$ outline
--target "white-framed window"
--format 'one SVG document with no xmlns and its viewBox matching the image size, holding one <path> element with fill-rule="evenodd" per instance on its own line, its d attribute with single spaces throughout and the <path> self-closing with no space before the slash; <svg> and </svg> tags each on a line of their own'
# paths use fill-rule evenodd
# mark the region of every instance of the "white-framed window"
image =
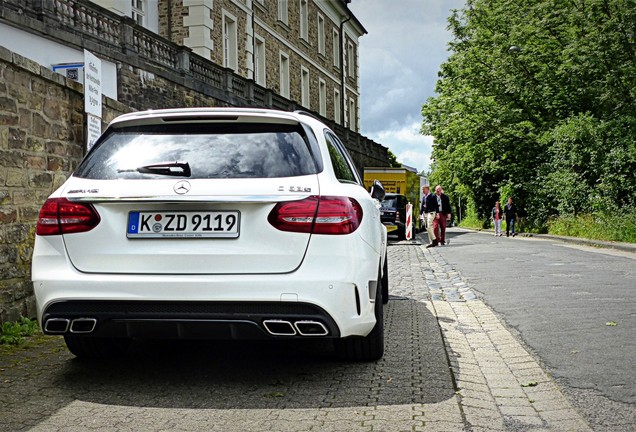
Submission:
<svg viewBox="0 0 636 432">
<path fill-rule="evenodd" d="M 349 98 L 349 129 L 353 131 L 357 130 L 356 129 L 356 121 L 357 119 L 355 106 L 355 99 L 351 98 Z"/>
<path fill-rule="evenodd" d="M 327 88 L 326 83 L 323 79 L 319 78 L 319 114 L 324 117 L 326 116 L 327 96 Z"/>
<path fill-rule="evenodd" d="M 284 24 L 288 24 L 288 0 L 278 0 L 278 20 L 284 23 Z"/>
<path fill-rule="evenodd" d="M 352 42 L 348 42 L 347 47 L 347 64 L 348 76 L 353 77 L 355 77 L 355 55 L 354 46 Z"/>
<path fill-rule="evenodd" d="M 341 124 L 341 103 L 340 92 L 336 87 L 334 90 L 334 121 L 339 124 Z"/>
<path fill-rule="evenodd" d="M 301 67 L 301 105 L 308 109 L 310 108 L 310 81 L 309 70 L 304 67 Z"/>
<path fill-rule="evenodd" d="M 266 57 L 265 40 L 261 37 L 255 34 L 255 46 L 254 77 L 256 83 L 264 87 L 266 86 Z"/>
<path fill-rule="evenodd" d="M 338 67 L 340 66 L 340 41 L 339 32 L 338 30 L 334 28 L 333 31 L 332 38 L 333 36 L 333 66 Z"/>
<path fill-rule="evenodd" d="M 280 95 L 284 97 L 289 98 L 290 94 L 289 66 L 289 56 L 285 53 L 281 51 L 280 54 L 279 66 L 280 74 Z"/>
<path fill-rule="evenodd" d="M 309 39 L 309 33 L 308 24 L 309 26 L 308 17 L 309 19 L 308 10 L 308 0 L 299 0 L 300 4 L 300 37 L 306 41 L 310 40 Z"/>
<path fill-rule="evenodd" d="M 325 21 L 324 17 L 320 14 L 318 14 L 317 25 L 318 48 L 318 53 L 324 55 L 326 50 L 325 45 L 326 45 L 325 38 Z"/>
<path fill-rule="evenodd" d="M 138 25 L 145 26 L 146 22 L 146 13 L 147 9 L 146 4 L 146 0 L 131 0 L 132 12 L 132 18 Z"/>
<path fill-rule="evenodd" d="M 237 22 L 235 17 L 229 14 L 224 11 L 222 20 L 223 36 L 223 66 L 238 71 L 238 54 L 237 31 Z"/>
</svg>

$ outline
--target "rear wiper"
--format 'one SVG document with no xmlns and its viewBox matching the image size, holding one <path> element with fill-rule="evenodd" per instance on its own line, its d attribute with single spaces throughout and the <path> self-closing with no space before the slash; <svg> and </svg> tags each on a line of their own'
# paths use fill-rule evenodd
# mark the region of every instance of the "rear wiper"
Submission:
<svg viewBox="0 0 636 432">
<path fill-rule="evenodd" d="M 117 173 L 130 172 L 137 172 L 145 174 L 152 174 L 174 176 L 191 177 L 191 170 L 188 162 L 177 162 L 169 162 L 153 164 L 131 169 L 118 169 Z"/>
</svg>

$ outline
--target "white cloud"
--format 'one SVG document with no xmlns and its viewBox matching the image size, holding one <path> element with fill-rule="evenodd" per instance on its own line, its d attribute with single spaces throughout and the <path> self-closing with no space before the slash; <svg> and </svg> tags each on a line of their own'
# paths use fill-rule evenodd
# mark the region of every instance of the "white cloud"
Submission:
<svg viewBox="0 0 636 432">
<path fill-rule="evenodd" d="M 448 56 L 447 45 L 452 35 L 446 30 L 448 17 L 451 9 L 460 9 L 465 5 L 465 0 L 401 0 L 397 1 L 377 0 L 353 0 L 349 6 L 368 32 L 360 41 L 360 63 L 361 117 L 360 122 L 362 134 L 391 149 L 400 161 L 421 170 L 429 170 L 432 138 L 418 134 L 422 121 L 421 107 L 428 97 L 433 96 L 439 68 Z"/>
<path fill-rule="evenodd" d="M 393 128 L 386 128 L 370 135 L 373 140 L 386 146 L 396 155 L 398 161 L 415 168 L 419 171 L 428 171 L 430 167 L 430 158 L 432 150 L 433 136 L 424 136 L 419 133 L 420 127 L 420 122 L 412 122 L 406 125 L 401 125 L 396 122 L 393 124 Z"/>
</svg>

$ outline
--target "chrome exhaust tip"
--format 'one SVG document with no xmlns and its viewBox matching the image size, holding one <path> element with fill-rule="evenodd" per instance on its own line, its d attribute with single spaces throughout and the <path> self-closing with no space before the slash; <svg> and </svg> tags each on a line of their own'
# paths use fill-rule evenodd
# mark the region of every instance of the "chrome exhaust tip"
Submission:
<svg viewBox="0 0 636 432">
<path fill-rule="evenodd" d="M 294 325 L 298 332 L 302 336 L 325 336 L 329 333 L 327 329 L 320 321 L 295 321 Z"/>
<path fill-rule="evenodd" d="M 67 332 L 69 328 L 70 323 L 70 319 L 60 318 L 49 318 L 44 324 L 44 332 L 51 334 L 62 334 Z"/>
<path fill-rule="evenodd" d="M 297 334 L 296 330 L 291 322 L 282 320 L 263 320 L 263 325 L 268 332 L 272 335 L 277 336 L 293 336 Z"/>
<path fill-rule="evenodd" d="M 97 320 L 93 318 L 77 318 L 72 321 L 70 325 L 70 332 L 75 334 L 84 333 L 90 333 L 94 331 L 96 324 Z"/>
</svg>

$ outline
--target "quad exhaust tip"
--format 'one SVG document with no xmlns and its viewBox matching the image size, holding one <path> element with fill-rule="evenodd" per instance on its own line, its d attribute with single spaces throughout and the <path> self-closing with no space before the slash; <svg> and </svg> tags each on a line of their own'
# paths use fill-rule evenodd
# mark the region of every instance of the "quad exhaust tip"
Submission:
<svg viewBox="0 0 636 432">
<path fill-rule="evenodd" d="M 46 321 L 44 326 L 44 330 L 46 333 L 57 334 L 62 334 L 67 332 L 69 328 L 70 324 L 70 320 L 63 318 L 51 318 Z"/>
<path fill-rule="evenodd" d="M 291 322 L 282 320 L 263 320 L 263 325 L 268 332 L 272 335 L 279 336 L 293 336 L 297 334 L 296 330 Z"/>
<path fill-rule="evenodd" d="M 44 332 L 50 334 L 64 334 L 68 332 L 75 334 L 81 334 L 92 333 L 95 329 L 97 322 L 96 318 L 78 318 L 74 319 L 60 318 L 49 318 L 44 325 Z"/>
<path fill-rule="evenodd" d="M 72 321 L 70 327 L 70 332 L 75 334 L 84 333 L 90 333 L 94 331 L 97 321 L 95 318 L 77 318 Z"/>
<path fill-rule="evenodd" d="M 276 336 L 293 336 L 297 335 L 304 336 L 325 336 L 329 333 L 324 324 L 318 321 L 304 320 L 292 322 L 284 320 L 263 320 L 263 325 L 270 334 Z"/>
<path fill-rule="evenodd" d="M 301 336 L 327 336 L 328 332 L 327 328 L 320 322 L 316 321 L 298 321 L 294 323 L 296 329 Z"/>
</svg>

